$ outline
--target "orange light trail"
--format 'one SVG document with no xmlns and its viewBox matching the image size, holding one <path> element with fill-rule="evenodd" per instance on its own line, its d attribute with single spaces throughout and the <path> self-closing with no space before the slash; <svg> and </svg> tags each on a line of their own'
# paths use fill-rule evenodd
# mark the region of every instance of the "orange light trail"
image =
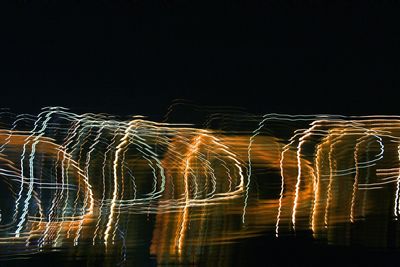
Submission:
<svg viewBox="0 0 400 267">
<path fill-rule="evenodd" d="M 104 253 L 126 256 L 124 251 L 143 243 L 145 233 L 140 230 L 147 226 L 151 233 L 149 252 L 161 264 L 183 264 L 188 258 L 195 263 L 199 262 L 206 246 L 229 244 L 268 233 L 277 238 L 302 231 L 311 231 L 314 238 L 333 243 L 348 242 L 350 237 L 345 232 L 341 238 L 336 238 L 337 233 L 361 221 L 381 216 L 388 220 L 397 220 L 400 213 L 399 194 L 400 116 L 356 116 L 268 114 L 260 116 L 242 112 L 228 113 L 219 112 L 207 115 L 204 125 L 168 123 L 175 113 L 171 107 L 163 123 L 151 121 L 139 116 L 120 118 L 104 114 L 75 114 L 62 107 L 45 108 L 37 117 L 27 115 L 2 118 L 9 127 L 0 130 L 0 182 L 6 197 L 0 208 L 0 248 L 8 246 L 0 255 L 29 255 L 60 248 L 67 249 L 91 246 Z"/>
</svg>

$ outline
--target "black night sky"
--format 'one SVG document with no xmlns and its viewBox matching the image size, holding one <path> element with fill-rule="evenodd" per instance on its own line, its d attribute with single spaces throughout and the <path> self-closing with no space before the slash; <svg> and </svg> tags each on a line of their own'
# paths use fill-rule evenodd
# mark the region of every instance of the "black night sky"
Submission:
<svg viewBox="0 0 400 267">
<path fill-rule="evenodd" d="M 157 116 L 164 113 L 171 101 L 177 98 L 187 99 L 203 105 L 229 105 L 240 106 L 257 113 L 279 112 L 286 113 L 398 114 L 396 91 L 399 86 L 399 29 L 396 25 L 397 9 L 376 1 L 282 1 L 152 1 L 78 1 L 37 3 L 26 1 L 1 9 L 1 82 L 3 105 L 17 111 L 31 111 L 46 105 L 59 105 L 88 111 Z"/>
</svg>

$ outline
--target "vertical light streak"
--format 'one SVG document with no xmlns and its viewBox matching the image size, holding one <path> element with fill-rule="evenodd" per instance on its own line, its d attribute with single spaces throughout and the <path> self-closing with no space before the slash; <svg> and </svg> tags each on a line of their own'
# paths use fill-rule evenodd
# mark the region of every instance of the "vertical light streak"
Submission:
<svg viewBox="0 0 400 267">
<path fill-rule="evenodd" d="M 399 199 L 400 181 L 400 166 L 399 168 L 399 172 L 397 178 L 396 187 L 395 198 L 394 213 L 393 211 L 396 220 L 398 219 L 399 211 Z M 399 163 L 400 161 L 400 145 L 397 146 L 398 157 Z"/>
<path fill-rule="evenodd" d="M 366 203 L 368 192 L 369 191 L 365 191 L 363 195 L 362 210 L 362 217 L 365 217 L 366 211 Z M 367 143 L 366 152 L 366 158 L 368 162 L 370 160 L 369 156 L 370 150 L 370 146 L 371 142 L 369 142 Z M 369 169 L 368 167 L 367 172 L 365 179 L 365 183 L 369 184 L 370 172 L 370 167 Z M 367 139 L 370 136 L 369 131 L 367 133 Z M 400 158 L 399 159 L 400 161 Z"/>
<path fill-rule="evenodd" d="M 39 141 L 35 141 L 33 145 L 32 145 L 30 157 L 30 163 L 32 167 L 30 169 L 29 188 L 27 194 L 27 196 L 24 202 L 24 207 L 23 212 L 20 218 L 20 220 L 17 226 L 17 229 L 15 233 L 15 237 L 19 237 L 20 236 L 20 232 L 24 226 L 24 222 L 25 222 L 28 211 L 29 205 L 30 200 L 32 196 L 34 182 L 33 171 L 33 161 L 35 150 L 35 146 L 38 142 Z"/>
<path fill-rule="evenodd" d="M 282 201 L 284 194 L 285 185 L 284 168 L 283 161 L 284 163 L 284 153 L 290 148 L 287 148 L 280 153 L 280 167 L 281 183 L 281 187 L 279 200 L 278 211 L 275 228 L 275 236 L 278 237 L 279 237 L 279 226 L 281 214 L 282 206 Z"/>
<path fill-rule="evenodd" d="M 108 244 L 109 234 L 111 230 L 114 218 L 114 217 L 116 202 L 118 194 L 118 174 L 117 170 L 118 166 L 119 155 L 122 150 L 122 146 L 124 146 L 127 142 L 127 138 L 123 138 L 120 143 L 117 147 L 113 164 L 114 174 L 114 186 L 113 197 L 111 201 L 110 212 L 108 222 L 106 226 L 106 229 L 104 233 L 104 243 L 107 247 Z M 130 133 L 126 132 L 126 136 Z"/>
<path fill-rule="evenodd" d="M 320 164 L 320 160 L 322 148 L 322 144 L 317 145 L 316 154 L 315 166 L 316 174 L 316 180 L 314 190 L 314 200 L 312 212 L 312 219 L 311 226 L 313 234 L 314 236 L 316 232 L 316 224 L 315 222 L 318 217 L 318 212 L 319 208 L 318 207 L 320 200 L 320 177 L 321 177 L 319 165 Z"/>
<path fill-rule="evenodd" d="M 180 229 L 179 236 L 177 244 L 178 250 L 178 254 L 180 255 L 182 254 L 183 244 L 185 236 L 187 226 L 188 214 L 188 209 L 190 200 L 189 193 L 189 186 L 188 181 L 189 169 L 190 161 L 189 157 L 186 161 L 186 163 L 184 172 L 184 176 L 185 196 L 185 205 L 183 209 L 183 215 L 182 223 Z"/>
<path fill-rule="evenodd" d="M 351 202 L 350 218 L 350 222 L 353 223 L 354 223 L 354 213 L 355 203 L 358 186 L 359 175 L 358 156 L 358 151 L 360 143 L 360 142 L 358 139 L 354 150 L 354 151 L 355 173 L 353 186 Z"/>
<path fill-rule="evenodd" d="M 105 198 L 106 192 L 105 177 L 105 168 L 107 160 L 107 153 L 109 150 L 104 153 L 104 157 L 102 167 L 102 186 L 103 184 L 102 191 L 102 198 L 100 203 L 99 212 L 95 229 L 93 237 L 92 244 L 95 245 L 95 241 L 97 237 L 99 230 L 102 214 Z M 111 148 L 112 147 L 108 148 L 111 149 Z"/>
<path fill-rule="evenodd" d="M 124 147 L 128 144 L 130 135 L 131 135 L 131 129 L 136 126 L 135 125 L 135 121 L 131 121 L 130 125 L 126 128 L 124 136 L 121 138 L 120 142 L 117 147 L 115 154 L 113 165 L 114 186 L 113 197 L 111 201 L 110 212 L 108 220 L 104 234 L 104 244 L 107 246 L 110 233 L 114 219 L 115 210 L 116 206 L 116 202 L 118 195 L 118 168 L 119 156 Z"/>
<path fill-rule="evenodd" d="M 334 146 L 336 143 L 336 141 L 330 142 L 330 143 L 328 155 L 329 167 L 329 180 L 327 190 L 327 197 L 325 209 L 324 220 L 324 225 L 326 229 L 328 226 L 329 212 L 330 204 L 332 197 L 332 193 L 333 173 L 336 166 L 334 165 L 336 165 L 333 158 L 332 154 L 333 152 Z M 337 140 L 340 137 L 336 137 Z"/>
<path fill-rule="evenodd" d="M 301 147 L 304 142 L 303 140 L 299 142 L 297 149 L 297 154 L 296 152 L 297 157 L 297 161 L 298 171 L 295 188 L 295 195 L 293 208 L 292 215 L 292 221 L 293 229 L 295 229 L 296 219 L 296 212 L 298 204 L 299 193 L 301 178 L 301 162 L 300 158 L 301 154 Z"/>
<path fill-rule="evenodd" d="M 316 126 L 317 125 L 313 125 L 311 128 L 307 129 L 304 133 L 304 135 L 299 138 L 299 142 L 297 148 L 296 157 L 297 155 L 297 166 L 298 170 L 296 183 L 295 190 L 295 195 L 292 213 L 292 222 L 293 228 L 295 231 L 296 219 L 296 215 L 299 197 L 300 186 L 302 173 L 301 169 L 301 148 L 306 138 L 312 135 L 312 132 Z"/>
<path fill-rule="evenodd" d="M 242 218 L 242 223 L 245 224 L 246 209 L 248 204 L 249 190 L 249 188 L 251 180 L 252 171 L 251 152 L 251 147 L 253 142 L 256 135 L 254 135 L 250 137 L 248 148 L 248 167 L 247 178 L 247 182 L 245 186 L 245 193 L 243 209 Z"/>
<path fill-rule="evenodd" d="M 14 221 L 16 221 L 18 215 L 19 205 L 20 200 L 21 200 L 24 187 L 24 165 L 23 167 L 24 163 L 26 150 L 26 142 L 25 142 L 22 149 L 22 153 L 20 162 L 21 176 L 20 185 L 20 189 L 18 193 L 18 197 L 16 201 L 14 217 L 13 218 Z M 19 237 L 19 232 L 15 232 L 15 237 Z"/>
<path fill-rule="evenodd" d="M 188 182 L 190 171 L 190 163 L 192 158 L 194 154 L 196 154 L 199 148 L 203 134 L 200 134 L 195 138 L 194 143 L 190 149 L 186 159 L 185 162 L 184 173 L 184 177 L 185 199 L 185 204 L 183 209 L 182 222 L 181 226 L 180 227 L 179 237 L 177 242 L 178 254 L 181 255 L 182 253 L 183 243 L 185 238 L 188 221 L 188 211 L 190 202 L 189 187 L 189 180 Z"/>
<path fill-rule="evenodd" d="M 116 227 L 114 227 L 113 235 L 111 240 L 113 245 L 115 244 L 115 241 L 116 233 L 118 229 L 121 211 L 122 202 L 121 201 L 118 205 L 118 211 L 116 215 L 116 218 L 115 223 Z M 124 180 L 124 166 L 125 165 L 121 164 L 120 171 L 121 175 L 119 176 L 121 177 L 120 181 L 121 187 L 120 198 L 122 199 L 124 195 L 125 186 L 124 185 L 125 181 Z M 125 159 L 126 149 L 122 152 L 121 162 L 123 163 Z"/>
<path fill-rule="evenodd" d="M 69 196 L 69 176 L 68 174 L 70 166 L 70 158 L 68 158 L 66 169 L 65 168 L 65 161 L 67 157 L 66 153 L 65 152 L 65 148 L 61 148 L 63 152 L 63 157 L 61 165 L 62 167 L 62 175 L 63 185 L 65 184 L 67 185 L 66 190 L 64 204 L 62 208 L 61 219 L 61 223 L 55 240 L 55 244 L 56 248 L 58 245 L 58 241 L 61 235 L 61 232 L 63 229 L 64 224 L 65 220 L 65 213 L 67 209 L 68 202 Z M 64 196 L 64 194 L 62 191 L 62 195 Z M 64 191 L 64 186 L 62 190 Z"/>
</svg>

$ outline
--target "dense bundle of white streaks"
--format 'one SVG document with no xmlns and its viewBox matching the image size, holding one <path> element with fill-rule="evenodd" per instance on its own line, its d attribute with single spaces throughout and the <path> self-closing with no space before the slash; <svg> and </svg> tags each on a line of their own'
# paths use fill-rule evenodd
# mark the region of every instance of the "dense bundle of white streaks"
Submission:
<svg viewBox="0 0 400 267">
<path fill-rule="evenodd" d="M 2 197 L 0 211 L 0 246 L 9 245 L 0 254 L 32 253 L 47 247 L 77 246 L 81 243 L 102 244 L 108 247 L 127 238 L 122 226 L 122 218 L 136 214 L 154 214 L 156 218 L 154 234 L 167 233 L 173 253 L 182 254 L 185 246 L 198 244 L 189 227 L 202 229 L 207 221 L 218 220 L 227 226 L 223 232 L 210 231 L 213 235 L 207 242 L 227 240 L 254 235 L 264 229 L 273 228 L 277 237 L 283 232 L 310 228 L 316 237 L 326 236 L 331 226 L 339 222 L 353 223 L 378 210 L 389 209 L 395 221 L 400 213 L 400 116 L 384 116 L 351 117 L 327 115 L 298 115 L 270 114 L 259 116 L 244 113 L 226 114 L 219 112 L 209 115 L 202 129 L 189 124 L 156 123 L 137 116 L 124 120 L 105 114 L 75 114 L 62 107 L 48 107 L 36 116 L 25 114 L 17 115 L 7 112 L 0 113 L 0 168 Z M 384 190 L 388 200 L 385 205 L 376 202 L 377 192 Z M 239 231 L 227 220 L 229 214 L 235 215 L 241 227 Z M 277 174 L 279 179 L 272 183 L 266 174 Z M 216 121 L 220 123 L 220 129 L 208 127 Z M 152 245 L 153 253 L 160 253 L 161 248 Z M 154 236 L 154 244 L 161 238 Z"/>
</svg>

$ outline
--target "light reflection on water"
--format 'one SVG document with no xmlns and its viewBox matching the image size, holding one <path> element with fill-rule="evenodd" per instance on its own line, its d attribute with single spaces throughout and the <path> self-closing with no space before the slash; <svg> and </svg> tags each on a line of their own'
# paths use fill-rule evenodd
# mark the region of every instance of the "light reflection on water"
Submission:
<svg viewBox="0 0 400 267">
<path fill-rule="evenodd" d="M 102 265 L 161 264 L 234 265 L 246 243 L 278 240 L 301 235 L 321 243 L 342 246 L 360 245 L 371 248 L 398 248 L 397 219 L 400 213 L 400 117 L 390 116 L 349 117 L 328 115 L 293 115 L 271 114 L 258 116 L 236 111 L 210 112 L 209 108 L 191 107 L 194 125 L 171 123 L 178 117 L 171 108 L 163 123 L 154 122 L 139 116 L 123 119 L 103 114 L 75 114 L 61 107 L 46 108 L 38 115 L 17 115 L 6 112 L 1 113 L 0 148 L 1 201 L 0 242 L 0 262 L 34 260 L 41 257 L 65 259 L 68 266 L 68 259 L 93 266 Z"/>
</svg>

